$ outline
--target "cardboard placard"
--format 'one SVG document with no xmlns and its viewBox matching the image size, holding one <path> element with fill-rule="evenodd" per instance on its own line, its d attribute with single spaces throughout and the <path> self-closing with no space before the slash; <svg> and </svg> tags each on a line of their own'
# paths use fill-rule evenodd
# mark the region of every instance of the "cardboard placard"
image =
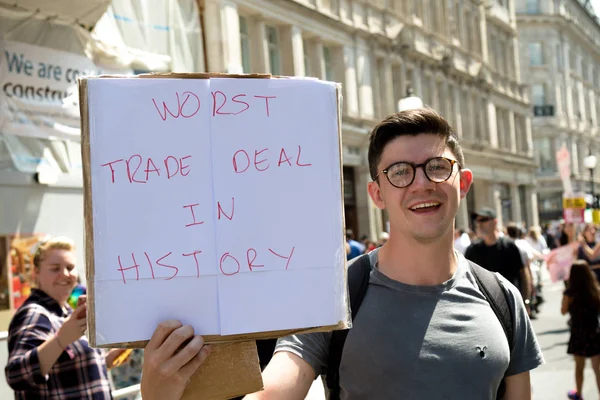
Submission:
<svg viewBox="0 0 600 400">
<path fill-rule="evenodd" d="M 211 354 L 190 379 L 189 383 L 183 395 L 182 400 L 217 400 L 228 399 L 259 391 L 263 388 L 261 374 L 256 346 L 254 341 L 226 343 L 213 345 L 213 350 Z"/>
<path fill-rule="evenodd" d="M 99 77 L 80 80 L 85 201 L 89 339 L 93 347 L 142 347 L 161 320 L 176 319 L 193 326 L 210 343 L 273 337 L 302 332 L 341 329 L 350 326 L 346 284 L 341 169 L 339 87 L 333 83 L 297 78 L 241 77 L 201 74 L 169 74 L 150 77 Z"/>
</svg>

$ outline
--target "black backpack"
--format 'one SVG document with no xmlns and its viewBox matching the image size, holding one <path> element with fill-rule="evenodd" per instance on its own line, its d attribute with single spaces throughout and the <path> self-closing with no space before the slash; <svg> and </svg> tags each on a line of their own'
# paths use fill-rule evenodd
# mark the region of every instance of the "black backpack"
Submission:
<svg viewBox="0 0 600 400">
<path fill-rule="evenodd" d="M 495 273 L 489 271 L 472 262 L 468 261 L 480 289 L 483 293 L 500 322 L 504 331 L 512 354 L 514 332 L 513 331 L 513 320 L 511 308 L 509 307 L 507 295 Z M 348 268 L 348 284 L 352 319 L 354 320 L 366 293 L 369 283 L 371 268 L 369 255 L 365 254 L 356 259 Z M 344 346 L 349 329 L 334 331 L 331 336 L 327 371 L 325 380 L 329 393 L 329 400 L 336 400 L 340 399 L 339 374 L 339 369 Z M 264 369 L 272 357 L 272 353 L 277 339 L 257 340 L 261 369 Z M 497 394 L 498 400 L 504 396 L 505 387 L 503 379 Z"/>
<path fill-rule="evenodd" d="M 486 298 L 501 324 L 512 352 L 514 335 L 512 310 L 509 306 L 507 294 L 495 273 L 489 271 L 472 262 L 468 261 L 480 289 Z M 354 319 L 359 309 L 368 287 L 371 269 L 369 255 L 365 254 L 360 257 L 348 267 L 348 284 L 352 319 Z M 329 400 L 336 400 L 340 399 L 339 374 L 339 369 L 344 346 L 349 329 L 333 331 L 331 336 L 327 372 L 325 381 L 329 392 Z M 501 400 L 505 391 L 505 384 L 503 379 L 498 390 L 497 398 Z"/>
</svg>

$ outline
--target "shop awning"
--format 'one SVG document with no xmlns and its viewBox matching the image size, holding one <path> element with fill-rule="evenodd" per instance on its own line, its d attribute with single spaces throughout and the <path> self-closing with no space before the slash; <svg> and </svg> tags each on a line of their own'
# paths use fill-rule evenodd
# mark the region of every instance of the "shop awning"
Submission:
<svg viewBox="0 0 600 400">
<path fill-rule="evenodd" d="M 54 0 L 50 1 L 46 0 L 0 0 L 0 5 L 7 9 L 13 9 L 16 11 L 30 12 L 38 15 L 43 18 L 48 18 L 53 19 L 57 22 L 69 23 L 77 23 L 92 28 L 105 12 L 110 4 L 111 0 L 87 0 L 83 1 L 63 0 Z"/>
</svg>

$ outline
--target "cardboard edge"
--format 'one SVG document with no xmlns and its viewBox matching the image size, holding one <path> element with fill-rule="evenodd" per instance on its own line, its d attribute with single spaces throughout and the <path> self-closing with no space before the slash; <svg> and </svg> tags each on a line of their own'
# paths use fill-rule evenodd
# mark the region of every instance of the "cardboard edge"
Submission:
<svg viewBox="0 0 600 400">
<path fill-rule="evenodd" d="M 170 72 L 168 73 L 150 73 L 137 75 L 137 77 L 142 78 L 167 78 L 190 79 L 199 79 L 222 78 L 251 79 L 269 79 L 273 76 L 269 74 L 233 74 L 213 72 L 201 73 L 184 73 Z"/>
<path fill-rule="evenodd" d="M 291 335 L 322 332 L 330 332 L 336 330 L 346 329 L 349 327 L 346 321 L 339 321 L 338 324 L 319 327 L 302 328 L 294 329 L 261 332 L 245 334 L 231 335 L 227 335 L 223 336 L 219 335 L 207 335 L 203 336 L 206 344 L 221 344 L 235 342 L 254 340 L 273 339 Z M 139 341 L 112 343 L 99 345 L 93 347 L 104 348 L 143 348 L 147 345 L 148 340 Z"/>
<path fill-rule="evenodd" d="M 94 278 L 95 274 L 94 257 L 93 213 L 91 175 L 91 162 L 88 101 L 88 80 L 84 78 L 78 80 L 80 109 L 81 147 L 83 170 L 84 210 L 86 276 L 87 296 L 88 300 L 87 305 L 87 320 L 88 330 L 87 335 L 91 346 L 96 347 L 95 301 L 95 295 Z"/>
<path fill-rule="evenodd" d="M 343 135 L 342 128 L 342 100 L 343 102 L 342 88 L 341 84 L 337 84 L 336 89 L 338 136 L 338 153 L 340 161 L 340 190 L 342 205 L 341 209 L 342 217 L 342 247 L 345 248 L 345 234 L 346 230 L 345 219 L 345 213 L 343 205 L 344 197 L 343 155 L 343 146 L 342 139 Z M 348 329 L 352 327 L 352 323 L 349 288 L 348 283 L 348 264 L 347 257 L 344 257 L 344 270 L 343 274 L 344 288 L 344 305 L 346 312 L 346 317 L 345 321 L 341 321 L 344 325 L 341 329 Z"/>
</svg>

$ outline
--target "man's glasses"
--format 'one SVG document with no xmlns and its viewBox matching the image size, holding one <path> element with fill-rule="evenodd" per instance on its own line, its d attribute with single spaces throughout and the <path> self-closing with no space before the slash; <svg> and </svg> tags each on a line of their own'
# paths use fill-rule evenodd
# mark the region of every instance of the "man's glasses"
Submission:
<svg viewBox="0 0 600 400">
<path fill-rule="evenodd" d="M 488 217 L 485 217 L 481 218 L 477 218 L 476 221 L 478 223 L 483 223 L 491 221 L 494 218 Z"/>
<path fill-rule="evenodd" d="M 424 163 L 420 164 L 416 164 L 408 162 L 398 162 L 391 165 L 377 174 L 375 181 L 382 172 L 387 178 L 391 185 L 398 188 L 404 188 L 410 186 L 413 182 L 415 178 L 417 168 L 422 167 L 425 175 L 431 182 L 440 183 L 448 180 L 452 176 L 454 164 L 458 164 L 460 170 L 460 165 L 457 160 L 454 160 L 443 157 L 436 157 L 428 160 Z"/>
</svg>

